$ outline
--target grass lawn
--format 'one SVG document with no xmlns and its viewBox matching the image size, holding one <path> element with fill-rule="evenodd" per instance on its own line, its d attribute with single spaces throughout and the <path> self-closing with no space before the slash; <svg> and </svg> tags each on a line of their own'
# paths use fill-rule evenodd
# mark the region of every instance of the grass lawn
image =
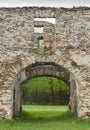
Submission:
<svg viewBox="0 0 90 130">
<path fill-rule="evenodd" d="M 80 120 L 76 119 L 76 117 L 71 113 L 70 112 L 67 107 L 68 106 L 35 106 L 25 105 L 24 107 L 23 105 L 23 109 L 22 113 L 19 114 L 16 119 L 10 120 L 1 120 L 0 123 L 0 130 L 90 130 L 90 119 L 86 120 Z"/>
</svg>

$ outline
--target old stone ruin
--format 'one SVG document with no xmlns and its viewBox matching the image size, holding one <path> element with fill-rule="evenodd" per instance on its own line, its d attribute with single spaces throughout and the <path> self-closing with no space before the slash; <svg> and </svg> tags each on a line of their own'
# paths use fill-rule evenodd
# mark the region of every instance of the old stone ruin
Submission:
<svg viewBox="0 0 90 130">
<path fill-rule="evenodd" d="M 70 110 L 79 118 L 85 119 L 90 118 L 90 8 L 84 7 L 68 9 L 64 8 L 51 8 L 47 7 L 47 8 L 43 7 L 37 8 L 39 7 L 25 7 L 21 8 L 0 8 L 0 119 L 10 119 L 19 113 L 22 107 L 22 83 L 32 78 L 42 76 L 49 76 L 56 77 L 66 82 L 69 87 L 70 91 L 70 95 L 69 104 Z M 54 20 L 54 23 L 42 20 L 40 19 L 50 19 Z"/>
</svg>

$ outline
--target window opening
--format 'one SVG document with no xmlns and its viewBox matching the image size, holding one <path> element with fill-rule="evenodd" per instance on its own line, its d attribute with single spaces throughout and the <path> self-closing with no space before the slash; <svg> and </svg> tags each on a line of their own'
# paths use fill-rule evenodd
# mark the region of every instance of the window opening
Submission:
<svg viewBox="0 0 90 130">
<path fill-rule="evenodd" d="M 36 26 L 34 28 L 34 33 L 44 33 L 43 29 L 44 31 L 44 29 L 43 25 L 42 27 Z"/>
<path fill-rule="evenodd" d="M 54 24 L 56 24 L 56 18 L 34 18 L 34 21 L 41 21 L 48 22 Z"/>
<path fill-rule="evenodd" d="M 38 40 L 38 52 L 39 54 L 43 54 L 44 52 L 44 41 L 43 37 L 39 37 Z"/>
</svg>

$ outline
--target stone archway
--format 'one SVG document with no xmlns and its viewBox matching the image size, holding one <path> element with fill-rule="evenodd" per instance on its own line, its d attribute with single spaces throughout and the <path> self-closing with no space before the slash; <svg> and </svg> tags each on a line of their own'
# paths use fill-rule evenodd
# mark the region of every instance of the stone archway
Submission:
<svg viewBox="0 0 90 130">
<path fill-rule="evenodd" d="M 87 72 L 87 70 L 84 66 L 84 68 L 81 67 L 80 69 L 74 62 L 72 65 L 72 61 L 69 59 L 64 58 L 66 57 L 60 57 L 59 59 L 58 55 L 48 56 L 36 55 L 33 54 L 29 55 L 22 55 L 12 58 L 14 57 L 12 57 L 9 63 L 7 58 L 1 65 L 2 69 L 3 67 L 0 77 L 1 75 L 1 80 L 0 85 L 1 83 L 0 100 L 0 116 L 1 120 L 3 118 L 11 119 L 13 116 L 13 108 L 14 102 L 13 98 L 15 98 L 15 90 L 13 89 L 17 88 L 20 97 L 20 85 L 22 82 L 27 80 L 36 76 L 39 76 L 41 72 L 43 72 L 43 75 L 49 75 L 60 78 L 69 84 L 70 88 L 70 95 L 71 95 L 70 99 L 70 103 L 71 111 L 75 113 L 76 114 L 78 118 L 89 118 L 89 115 L 87 115 L 89 112 L 88 103 L 90 102 L 86 102 L 89 98 L 89 87 L 85 88 L 87 87 L 84 86 L 86 82 L 83 81 L 81 73 L 81 70 L 85 69 L 84 70 L 82 73 Z M 16 112 L 14 113 L 18 113 L 20 110 L 20 106 L 18 105 L 16 106 L 19 106 Z M 30 75 L 30 73 L 31 69 L 34 75 Z M 66 76 L 62 77 L 61 75 L 61 71 L 63 76 L 64 75 Z M 44 71 L 40 71 L 39 69 L 43 69 Z M 37 73 L 37 67 L 39 71 Z M 86 96 L 86 91 L 87 93 L 88 96 Z M 42 64 L 45 63 L 45 65 Z M 66 79 L 64 78 L 67 77 Z M 35 68 L 35 72 L 34 70 Z M 83 82 L 81 82 L 82 80 Z M 20 101 L 19 99 L 18 101 Z M 57 73 L 54 73 L 55 72 Z"/>
<path fill-rule="evenodd" d="M 29 65 L 35 64 L 35 66 L 37 62 L 46 62 L 53 63 L 57 64 L 66 68 L 70 71 L 68 78 L 70 82 L 70 90 L 71 98 L 70 102 L 71 106 L 71 110 L 75 113 L 77 113 L 77 117 L 87 119 L 85 118 L 90 118 L 90 47 L 89 43 L 90 39 L 89 35 L 90 25 L 90 8 L 84 7 L 68 9 L 63 8 L 59 8 L 31 7 L 32 8 L 26 7 L 28 8 L 1 8 L 0 11 L 1 15 L 0 22 L 1 26 L 0 27 L 0 50 L 1 48 L 0 55 L 0 118 L 13 118 L 13 103 L 14 105 L 13 99 L 15 95 L 12 93 L 15 93 L 14 87 L 17 86 L 18 90 L 20 85 L 23 81 L 23 79 L 26 80 L 24 74 L 26 74 L 31 78 L 27 71 L 26 73 L 26 69 L 28 70 Z M 44 39 L 44 52 L 42 56 L 38 52 L 38 45 L 36 41 L 37 35 L 34 35 L 34 26 L 39 24 L 34 21 L 34 18 L 55 18 L 56 22 L 55 26 L 47 24 L 40 23 L 40 27 L 41 26 L 45 25 L 45 29 L 44 34 L 40 34 Z M 53 73 L 53 68 L 50 73 L 54 76 Z M 44 73 L 45 74 L 49 73 L 49 70 Z M 56 70 L 54 65 L 51 66 Z M 33 73 L 37 73 L 37 71 L 33 71 Z M 64 79 L 65 79 L 59 76 L 57 77 Z M 47 65 L 47 69 L 50 67 Z M 58 74 L 59 69 L 56 73 Z M 77 18 L 80 17 L 80 19 Z"/>
<path fill-rule="evenodd" d="M 21 97 L 22 99 L 21 95 L 22 96 L 21 92 L 22 86 L 21 84 L 26 81 L 35 77 L 46 76 L 50 76 L 55 77 L 64 81 L 68 85 L 70 89 L 70 93 L 69 106 L 70 110 L 76 115 L 77 115 L 77 110 L 78 106 L 77 102 L 78 98 L 77 93 L 77 87 L 74 75 L 67 69 L 64 67 L 60 65 L 56 64 L 53 62 L 37 62 L 34 64 L 32 64 L 23 69 L 16 77 L 13 84 L 13 116 L 17 115 L 21 110 L 22 106 Z"/>
</svg>

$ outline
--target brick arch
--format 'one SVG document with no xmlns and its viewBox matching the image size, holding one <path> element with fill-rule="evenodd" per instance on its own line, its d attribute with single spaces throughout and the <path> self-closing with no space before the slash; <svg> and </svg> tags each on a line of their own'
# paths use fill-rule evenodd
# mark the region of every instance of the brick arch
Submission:
<svg viewBox="0 0 90 130">
<path fill-rule="evenodd" d="M 56 64 L 53 62 L 37 62 L 37 63 L 30 65 L 27 67 L 26 66 L 25 73 L 25 74 L 27 78 L 27 80 L 35 77 L 44 76 L 51 76 L 56 77 L 64 81 L 68 84 L 70 83 L 69 79 L 70 75 L 70 72 L 68 71 L 69 70 L 64 67 L 60 65 Z"/>
<path fill-rule="evenodd" d="M 57 64 L 53 62 L 36 62 L 36 63 L 29 65 L 22 70 L 16 77 L 14 81 L 13 88 L 13 114 L 12 114 L 13 116 L 17 115 L 20 111 L 22 107 L 21 99 L 22 93 L 21 95 L 22 83 L 27 81 L 28 80 L 36 77 L 45 76 L 50 76 L 55 77 L 62 80 L 68 85 L 70 89 L 70 93 L 69 106 L 70 110 L 76 115 L 78 116 L 77 114 L 78 112 L 77 107 L 78 109 L 77 102 L 78 101 L 77 94 L 77 87 L 75 78 L 73 74 L 66 68 L 61 65 Z"/>
</svg>

